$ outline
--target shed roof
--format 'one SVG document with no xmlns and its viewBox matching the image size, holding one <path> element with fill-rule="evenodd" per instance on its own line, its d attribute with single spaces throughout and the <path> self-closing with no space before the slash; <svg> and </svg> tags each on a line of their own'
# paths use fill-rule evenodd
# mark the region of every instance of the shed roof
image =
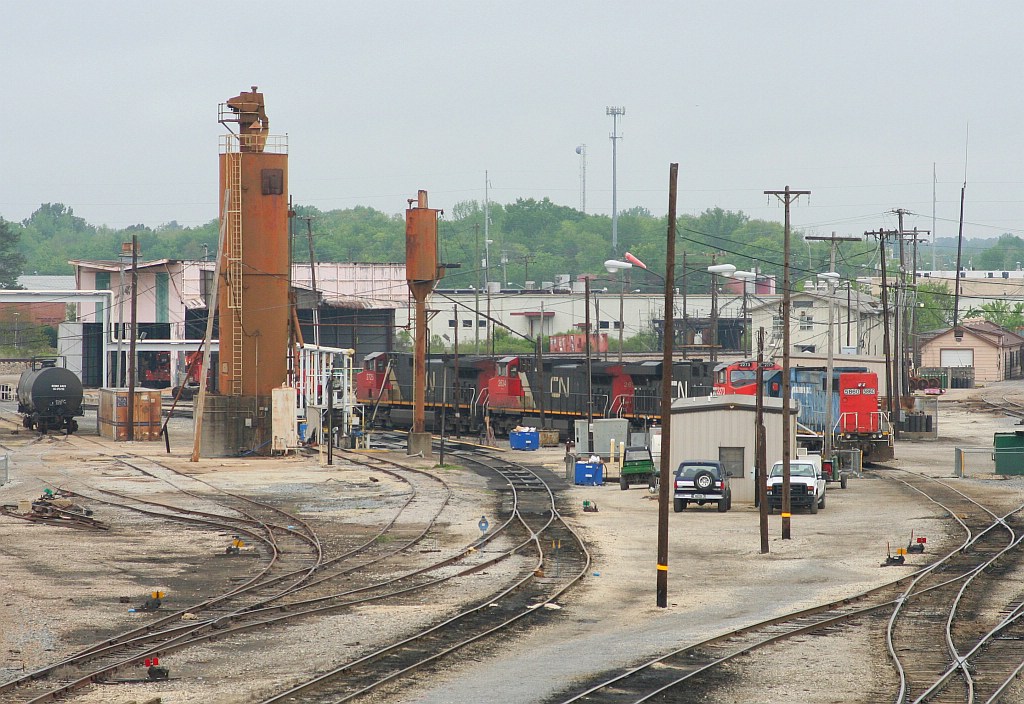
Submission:
<svg viewBox="0 0 1024 704">
<path fill-rule="evenodd" d="M 714 396 L 680 398 L 672 403 L 672 414 L 702 413 L 726 410 L 756 411 L 756 397 L 752 395 L 718 395 Z M 763 399 L 764 403 L 764 413 L 782 415 L 782 399 L 778 398 L 768 397 Z M 790 413 L 794 416 L 797 412 L 795 404 L 791 404 Z"/>
</svg>

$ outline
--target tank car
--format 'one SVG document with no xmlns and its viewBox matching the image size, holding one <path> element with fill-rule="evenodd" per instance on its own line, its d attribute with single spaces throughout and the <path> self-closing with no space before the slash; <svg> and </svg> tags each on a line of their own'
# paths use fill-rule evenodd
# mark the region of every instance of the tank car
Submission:
<svg viewBox="0 0 1024 704">
<path fill-rule="evenodd" d="M 20 377 L 17 390 L 18 412 L 22 414 L 24 427 L 45 433 L 51 430 L 62 430 L 69 434 L 78 431 L 78 424 L 74 417 L 82 416 L 83 385 L 79 377 L 71 371 L 48 362 L 43 364 L 33 363 L 33 369 L 24 372 Z"/>
</svg>

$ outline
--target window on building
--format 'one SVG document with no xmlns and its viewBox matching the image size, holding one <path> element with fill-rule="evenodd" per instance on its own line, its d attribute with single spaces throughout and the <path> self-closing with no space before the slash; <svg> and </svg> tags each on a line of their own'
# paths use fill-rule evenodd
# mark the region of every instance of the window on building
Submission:
<svg viewBox="0 0 1024 704">
<path fill-rule="evenodd" d="M 487 321 L 483 319 L 482 319 L 478 321 L 478 326 L 479 328 L 483 328 L 487 327 Z"/>
<path fill-rule="evenodd" d="M 792 304 L 794 308 L 812 308 L 814 303 L 813 300 L 795 300 Z"/>
<path fill-rule="evenodd" d="M 802 331 L 807 331 L 813 329 L 813 315 L 806 313 L 801 313 L 799 319 L 800 323 L 798 328 Z"/>
<path fill-rule="evenodd" d="M 601 321 L 599 321 L 599 329 L 609 329 L 610 325 L 609 321 L 605 320 Z"/>
<path fill-rule="evenodd" d="M 719 447 L 719 460 L 722 464 L 726 472 L 730 474 L 733 479 L 745 477 L 744 463 L 745 447 Z"/>
<path fill-rule="evenodd" d="M 468 319 L 463 319 L 462 323 L 462 327 L 465 327 L 470 328 L 474 325 L 472 319 Z"/>
<path fill-rule="evenodd" d="M 452 328 L 456 327 L 456 321 L 453 319 L 449 319 L 448 322 L 448 328 Z"/>
<path fill-rule="evenodd" d="M 772 335 L 776 337 L 781 336 L 783 333 L 782 317 L 779 315 L 773 315 L 772 322 Z"/>
</svg>

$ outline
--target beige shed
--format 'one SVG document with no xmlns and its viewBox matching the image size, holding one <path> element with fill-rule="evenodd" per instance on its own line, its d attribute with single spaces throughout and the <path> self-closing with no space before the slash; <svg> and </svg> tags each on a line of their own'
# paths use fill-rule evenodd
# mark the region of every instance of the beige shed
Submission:
<svg viewBox="0 0 1024 704">
<path fill-rule="evenodd" d="M 737 395 L 680 398 L 673 403 L 671 419 L 671 465 L 674 469 L 683 460 L 695 459 L 718 460 L 732 473 L 731 485 L 734 502 L 753 504 L 755 494 L 754 470 L 756 401 L 755 396 Z M 764 398 L 764 421 L 766 432 L 767 456 L 766 465 L 770 468 L 773 463 L 782 459 L 782 400 L 777 398 Z M 796 458 L 796 407 L 790 407 L 791 456 Z"/>
</svg>

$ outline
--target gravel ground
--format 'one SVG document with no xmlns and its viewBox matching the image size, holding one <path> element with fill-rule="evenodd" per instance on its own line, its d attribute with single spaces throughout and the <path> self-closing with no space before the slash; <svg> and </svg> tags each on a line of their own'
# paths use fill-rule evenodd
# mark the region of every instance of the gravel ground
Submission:
<svg viewBox="0 0 1024 704">
<path fill-rule="evenodd" d="M 851 481 L 848 490 L 829 487 L 827 508 L 816 515 L 795 514 L 791 540 L 781 541 L 778 515 L 770 517 L 770 553 L 760 555 L 756 510 L 738 505 L 723 515 L 709 507 L 670 515 L 669 609 L 658 609 L 654 599 L 657 502 L 639 486 L 623 493 L 616 485 L 565 489 L 566 514 L 590 544 L 595 561 L 583 585 L 566 595 L 559 611 L 545 611 L 537 629 L 464 652 L 432 675 L 412 678 L 377 701 L 430 703 L 487 701 L 493 704 L 539 701 L 577 680 L 770 617 L 861 591 L 892 579 L 894 570 L 879 568 L 888 543 L 904 545 L 911 532 L 928 537 L 931 552 L 959 537 L 930 504 L 884 479 L 885 470 Z M 114 528 L 103 534 L 39 526 L 0 516 L 0 681 L 53 660 L 109 632 L 139 623 L 117 599 L 124 594 L 139 602 L 150 588 L 167 588 L 170 608 L 178 608 L 200 590 L 243 578 L 256 563 L 215 558 L 230 537 L 211 531 L 176 528 L 118 510 L 101 517 Z M 72 701 L 121 704 L 160 695 L 164 704 L 249 702 L 302 674 L 352 659 L 372 645 L 450 613 L 461 600 L 485 593 L 516 570 L 512 565 L 466 578 L 417 602 L 396 606 L 362 605 L 319 620 L 193 648 L 165 658 L 177 680 L 162 684 L 95 688 Z M 409 486 L 359 466 L 321 467 L 315 458 L 185 461 L 191 449 L 191 420 L 179 419 L 171 422 L 172 464 L 231 491 L 281 499 L 302 512 L 333 545 L 346 544 L 382 522 L 408 493 Z M 875 634 L 866 629 L 801 639 L 752 656 L 723 676 L 706 700 L 741 703 L 792 699 L 807 702 L 875 701 L 893 676 Z M 36 497 L 47 482 L 69 486 L 86 483 L 170 501 L 171 487 L 123 468 L 88 442 L 50 438 L 20 448 L 25 437 L 0 428 L 0 443 L 12 447 L 11 481 L 0 488 L 0 504 Z M 941 400 L 940 441 L 899 444 L 895 465 L 949 478 L 955 445 L 989 446 L 993 431 L 1011 426 L 1012 421 L 965 409 L 961 400 L 988 390 L 952 392 Z M 415 560 L 433 559 L 476 539 L 480 513 L 492 514 L 497 495 L 485 480 L 466 470 L 438 471 L 455 493 L 443 514 L 444 531 L 432 537 Z M 1024 478 L 975 477 L 956 481 L 968 491 L 1005 506 L 1024 500 Z M 564 467 L 559 449 L 510 454 L 510 459 L 544 463 L 559 475 Z M 166 461 L 162 443 L 136 443 L 107 450 L 147 453 Z M 403 521 L 414 524 L 434 511 L 426 494 Z M 1024 383 L 1005 383 L 995 395 L 1024 392 Z M 598 513 L 579 511 L 584 500 L 597 501 Z M 82 421 L 83 436 L 95 431 L 94 418 Z M 10 418 L 12 408 L 0 403 L 0 415 Z M 827 672 L 827 691 L 816 685 Z"/>
</svg>

